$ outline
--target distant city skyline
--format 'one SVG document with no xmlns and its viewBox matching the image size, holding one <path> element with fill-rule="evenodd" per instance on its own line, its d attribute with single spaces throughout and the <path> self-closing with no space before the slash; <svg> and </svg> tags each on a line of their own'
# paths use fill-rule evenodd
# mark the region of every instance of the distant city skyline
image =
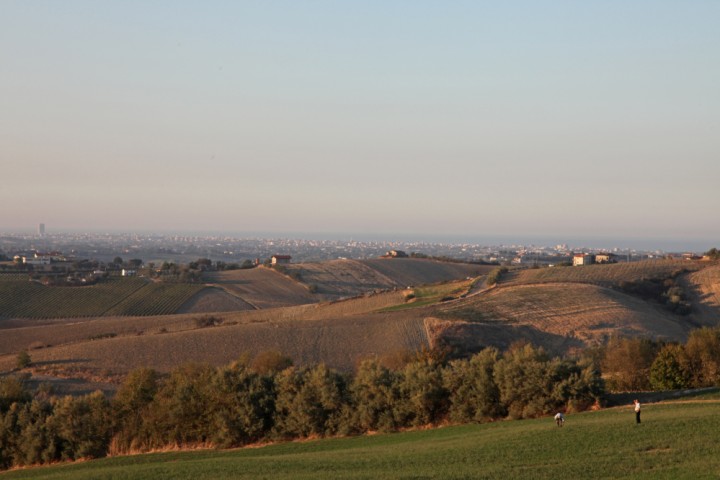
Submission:
<svg viewBox="0 0 720 480">
<path fill-rule="evenodd" d="M 31 229 L 12 229 L 0 230 L 0 234 L 38 236 L 75 234 L 108 235 L 151 235 L 172 236 L 277 239 L 292 239 L 326 241 L 397 242 L 411 243 L 416 242 L 483 245 L 488 246 L 496 245 L 537 246 L 552 247 L 558 245 L 567 245 L 572 249 L 586 248 L 599 250 L 628 249 L 645 251 L 682 252 L 693 252 L 702 253 L 720 244 L 719 240 L 697 238 L 693 239 L 678 237 L 628 237 L 594 236 L 587 237 L 569 236 L 495 235 L 431 234 L 425 233 L 407 234 L 393 233 L 381 234 L 370 232 L 334 232 L 320 233 L 316 232 L 264 231 L 227 231 L 169 230 L 165 231 L 151 230 L 133 230 L 88 228 L 80 229 L 55 229 L 51 228 L 41 235 Z"/>
<path fill-rule="evenodd" d="M 0 164 L 5 180 L 0 188 L 0 231 L 56 231 L 259 232 L 282 235 L 304 232 L 317 237 L 364 235 L 372 238 L 583 239 L 698 251 L 719 244 L 720 159 L 720 62 L 720 1 L 507 2 L 244 2 L 109 2 L 40 0 L 4 3 L 0 26 Z"/>
</svg>

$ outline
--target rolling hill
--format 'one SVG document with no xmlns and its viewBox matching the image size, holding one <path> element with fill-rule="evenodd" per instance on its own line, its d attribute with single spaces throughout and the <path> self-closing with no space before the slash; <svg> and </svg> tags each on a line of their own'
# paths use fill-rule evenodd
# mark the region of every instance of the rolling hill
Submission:
<svg viewBox="0 0 720 480">
<path fill-rule="evenodd" d="M 683 341 L 692 327 L 720 325 L 720 268 L 717 264 L 673 261 L 511 271 L 493 288 L 470 288 L 469 275 L 477 279 L 475 285 L 482 285 L 482 275 L 493 267 L 474 265 L 452 264 L 415 259 L 369 260 L 294 265 L 283 273 L 266 268 L 213 274 L 205 288 L 183 304 L 189 313 L 176 315 L 99 317 L 35 320 L 7 319 L 0 321 L 0 371 L 12 370 L 16 353 L 28 348 L 34 363 L 32 370 L 36 375 L 112 382 L 137 366 L 149 366 L 165 372 L 182 362 L 193 361 L 226 364 L 244 354 L 276 349 L 302 364 L 322 362 L 341 370 L 352 370 L 359 359 L 374 355 L 384 356 L 428 346 L 449 345 L 459 352 L 472 352 L 490 344 L 502 348 L 519 339 L 529 340 L 559 354 L 602 342 L 612 335 L 636 336 Z M 630 294 L 619 287 L 624 283 L 649 279 L 672 278 L 684 287 L 693 308 L 689 315 L 674 314 L 657 301 Z M 421 287 L 417 281 L 425 281 L 435 286 Z M 456 283 L 436 283 L 455 277 Z M 310 284 L 317 285 L 317 293 L 310 293 Z M 213 316 L 208 327 L 203 315 Z M 324 298 L 343 300 L 318 301 Z"/>
</svg>

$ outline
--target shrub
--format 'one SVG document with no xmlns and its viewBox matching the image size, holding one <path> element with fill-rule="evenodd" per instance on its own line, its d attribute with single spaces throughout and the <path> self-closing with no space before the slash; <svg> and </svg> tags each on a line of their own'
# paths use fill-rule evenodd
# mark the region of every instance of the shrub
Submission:
<svg viewBox="0 0 720 480">
<path fill-rule="evenodd" d="M 28 368 L 31 364 L 31 357 L 27 351 L 26 350 L 22 350 L 17 356 L 16 361 L 16 365 L 18 369 Z"/>
</svg>

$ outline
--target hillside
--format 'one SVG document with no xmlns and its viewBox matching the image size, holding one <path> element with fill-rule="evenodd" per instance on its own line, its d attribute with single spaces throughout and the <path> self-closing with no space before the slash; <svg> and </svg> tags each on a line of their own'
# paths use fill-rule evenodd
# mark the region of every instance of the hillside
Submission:
<svg viewBox="0 0 720 480">
<path fill-rule="evenodd" d="M 637 262 L 609 264 L 596 264 L 577 267 L 558 267 L 521 270 L 508 274 L 501 283 L 510 284 L 552 283 L 558 282 L 589 283 L 604 286 L 616 286 L 622 282 L 635 282 L 640 280 L 657 278 L 662 279 L 668 278 L 681 273 L 700 270 L 708 266 L 706 263 L 683 260 L 646 260 Z"/>
<path fill-rule="evenodd" d="M 36 320 L 0 319 L 0 372 L 13 369 L 18 351 L 29 348 L 38 375 L 114 381 L 133 368 L 147 365 L 165 372 L 183 361 L 204 361 L 220 366 L 243 354 L 275 349 L 292 357 L 297 364 L 322 362 L 341 370 L 352 370 L 359 359 L 374 355 L 383 356 L 430 346 L 449 345 L 457 352 L 472 352 L 489 345 L 503 348 L 523 338 L 559 354 L 602 342 L 612 335 L 638 336 L 684 342 L 690 329 L 700 325 L 720 325 L 720 266 L 705 263 L 643 262 L 636 264 L 534 269 L 508 273 L 495 288 L 467 291 L 472 282 L 436 283 L 431 287 L 406 288 L 412 280 L 430 279 L 436 282 L 451 275 L 461 278 L 489 270 L 487 266 L 448 264 L 416 259 L 380 259 L 368 261 L 335 261 L 326 263 L 293 265 L 284 274 L 267 268 L 219 273 L 211 277 L 216 282 L 184 302 L 181 311 L 196 312 L 179 315 L 92 317 Z M 655 300 L 631 295 L 618 287 L 624 282 L 672 276 L 685 287 L 693 307 L 691 315 L 676 315 Z M 306 285 L 317 281 L 318 293 L 310 293 Z M 338 301 L 318 301 L 322 298 L 351 297 Z M 213 309 L 211 320 L 203 319 L 205 314 Z M 267 308 L 274 303 L 291 306 Z M 691 271 L 679 274 L 681 265 Z"/>
<path fill-rule="evenodd" d="M 94 285 L 69 287 L 65 286 L 48 286 L 13 276 L 3 275 L 0 279 L 0 318 L 21 318 L 42 319 L 129 315 L 159 315 L 176 313 L 191 297 L 202 290 L 203 286 L 194 284 L 153 282 L 143 278 L 131 277 L 112 277 L 102 280 Z"/>
<path fill-rule="evenodd" d="M 717 264 L 688 275 L 683 278 L 683 284 L 692 295 L 692 305 L 693 309 L 692 318 L 698 325 L 713 326 L 720 324 L 720 265 Z"/>
<path fill-rule="evenodd" d="M 257 268 L 205 273 L 203 281 L 222 289 L 245 302 L 253 308 L 263 309 L 290 306 L 317 302 L 319 299 L 311 294 L 305 286 L 269 268 L 259 267 Z"/>
<path fill-rule="evenodd" d="M 639 336 L 680 341 L 685 339 L 691 325 L 684 319 L 637 298 L 606 288 L 593 285 L 565 283 L 513 285 L 492 289 L 481 295 L 475 295 L 437 307 L 435 314 L 446 322 L 436 322 L 436 335 L 446 342 L 470 350 L 489 345 L 505 347 L 519 338 L 525 338 L 558 352 L 600 343 L 613 335 L 626 336 Z"/>
<path fill-rule="evenodd" d="M 307 285 L 314 285 L 319 295 L 326 299 L 332 299 L 353 296 L 373 291 L 399 288 L 443 282 L 481 275 L 491 270 L 493 266 L 442 262 L 425 259 L 402 258 L 384 259 L 366 260 L 337 260 L 326 262 L 289 265 L 288 270 Z"/>
</svg>

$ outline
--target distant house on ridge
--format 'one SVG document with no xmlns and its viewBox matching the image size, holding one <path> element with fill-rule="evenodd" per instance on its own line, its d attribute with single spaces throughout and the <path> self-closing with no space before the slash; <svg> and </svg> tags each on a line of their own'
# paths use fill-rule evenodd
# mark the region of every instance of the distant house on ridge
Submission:
<svg viewBox="0 0 720 480">
<path fill-rule="evenodd" d="M 604 263 L 617 263 L 617 255 L 616 255 L 612 253 L 600 253 L 595 255 L 595 263 L 601 264 Z"/>
<path fill-rule="evenodd" d="M 577 266 L 588 265 L 595 263 L 595 255 L 591 254 L 583 253 L 578 253 L 573 256 L 573 266 Z"/>
<path fill-rule="evenodd" d="M 273 255 L 271 258 L 271 263 L 272 265 L 285 264 L 290 264 L 291 260 L 292 257 L 288 255 Z"/>
</svg>

